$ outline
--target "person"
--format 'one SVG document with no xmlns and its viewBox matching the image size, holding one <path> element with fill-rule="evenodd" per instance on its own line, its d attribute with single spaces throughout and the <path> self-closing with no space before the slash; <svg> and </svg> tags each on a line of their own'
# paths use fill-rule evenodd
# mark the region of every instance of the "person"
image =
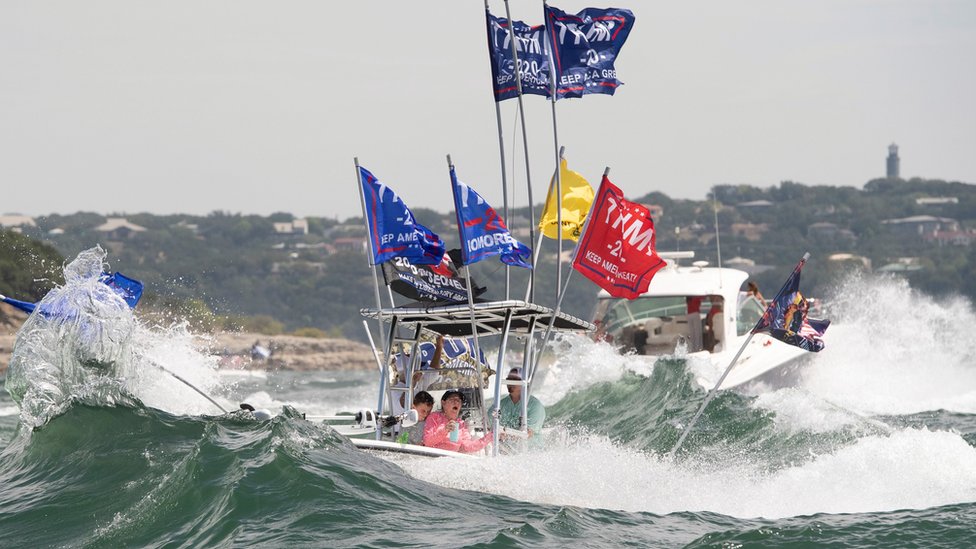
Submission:
<svg viewBox="0 0 976 549">
<path fill-rule="evenodd" d="M 642 324 L 638 326 L 633 335 L 634 348 L 637 355 L 646 355 L 646 345 L 648 338 L 648 333 L 644 325 Z"/>
<path fill-rule="evenodd" d="M 522 430 L 522 407 L 521 400 L 523 388 L 521 385 L 507 385 L 508 395 L 501 399 L 499 406 L 499 425 L 503 427 Z M 538 444 L 541 440 L 541 430 L 546 417 L 546 410 L 542 403 L 534 396 L 530 396 L 526 404 L 527 411 L 526 424 L 529 439 L 533 446 Z M 505 379 L 523 381 L 522 368 L 512 368 Z M 489 416 L 494 413 L 494 405 L 489 410 Z"/>
<path fill-rule="evenodd" d="M 464 421 L 459 417 L 463 401 L 463 395 L 460 391 L 452 389 L 445 392 L 441 399 L 441 410 L 429 414 L 426 419 L 422 439 L 424 446 L 466 453 L 473 453 L 481 450 L 491 442 L 494 436 L 489 432 L 479 439 L 471 436 Z"/>
<path fill-rule="evenodd" d="M 398 442 L 418 445 L 422 445 L 425 422 L 433 408 L 434 400 L 431 394 L 426 391 L 420 391 L 414 396 L 412 408 L 417 411 L 418 419 L 417 423 L 409 427 L 404 428 L 397 440 Z"/>
<path fill-rule="evenodd" d="M 416 390 L 426 388 L 419 385 L 423 377 L 422 371 L 430 368 L 439 369 L 441 366 L 441 359 L 443 348 L 443 335 L 439 335 L 436 340 L 434 351 L 429 361 L 424 361 L 422 355 L 419 369 L 414 372 L 412 378 L 413 389 Z M 396 383 L 393 387 L 406 387 L 406 369 L 411 357 L 409 353 L 405 352 L 394 355 L 392 365 L 396 372 Z M 398 397 L 394 397 L 391 408 L 394 416 L 403 413 L 406 409 L 406 391 L 402 391 Z"/>
<path fill-rule="evenodd" d="M 767 303 L 757 286 L 755 282 L 750 281 L 747 285 L 747 294 L 755 297 L 760 303 L 763 307 L 767 307 Z"/>
<path fill-rule="evenodd" d="M 723 312 L 723 307 L 721 301 L 713 301 L 711 307 L 706 316 L 704 335 L 704 348 L 710 352 L 713 352 L 719 341 L 716 335 L 714 323 L 714 318 Z"/>
</svg>

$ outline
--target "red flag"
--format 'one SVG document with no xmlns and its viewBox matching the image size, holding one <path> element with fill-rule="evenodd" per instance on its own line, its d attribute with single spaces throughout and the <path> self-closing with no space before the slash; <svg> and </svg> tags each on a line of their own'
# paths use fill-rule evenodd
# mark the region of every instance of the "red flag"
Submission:
<svg viewBox="0 0 976 549">
<path fill-rule="evenodd" d="M 656 253 L 656 236 L 651 215 L 646 207 L 625 199 L 621 190 L 614 185 L 604 176 L 584 233 L 573 265 L 575 269 L 615 297 L 634 299 L 646 291 L 653 276 L 666 264 Z"/>
</svg>

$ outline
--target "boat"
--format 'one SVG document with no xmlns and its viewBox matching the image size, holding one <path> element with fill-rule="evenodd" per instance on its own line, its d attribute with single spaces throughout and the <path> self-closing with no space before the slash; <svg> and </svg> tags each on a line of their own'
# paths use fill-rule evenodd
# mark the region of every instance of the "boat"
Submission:
<svg viewBox="0 0 976 549">
<path fill-rule="evenodd" d="M 306 416 L 306 419 L 325 421 L 359 448 L 370 451 L 433 457 L 472 455 L 397 441 L 398 433 L 416 420 L 416 412 L 402 409 L 409 406 L 410 396 L 421 390 L 427 390 L 438 403 L 442 394 L 449 391 L 460 391 L 465 399 L 460 414 L 476 439 L 499 431 L 515 437 L 526 437 L 525 431 L 501 429 L 487 411 L 500 397 L 501 385 L 522 385 L 524 402 L 528 401 L 537 366 L 532 361 L 536 344 L 543 345 L 552 334 L 587 333 L 596 328 L 593 324 L 547 307 L 518 300 L 504 300 L 461 305 L 412 305 L 387 308 L 363 308 L 360 313 L 365 317 L 378 320 L 389 328 L 386 349 L 372 345 L 378 368 L 377 413 L 370 409 L 363 409 L 354 414 L 331 416 Z M 437 368 L 422 369 L 420 346 L 441 335 L 463 347 L 473 345 L 480 352 L 455 354 Z M 513 335 L 525 344 L 522 367 L 525 374 L 522 380 L 497 380 L 496 371 L 507 372 L 506 349 Z M 410 357 L 402 363 L 404 370 L 397 383 L 397 346 L 407 346 L 411 351 L 400 355 Z M 491 369 L 485 357 L 494 354 L 497 368 Z M 491 454 L 496 456 L 498 447 L 496 438 Z M 494 347 L 493 353 L 483 352 L 488 347 Z M 405 405 L 397 406 L 401 396 Z M 481 360 L 474 360 L 473 356 L 482 356 Z"/>
<path fill-rule="evenodd" d="M 733 368 L 721 384 L 720 389 L 744 388 L 750 383 L 761 383 L 773 388 L 791 384 L 798 360 L 808 354 L 805 350 L 782 342 L 765 333 L 754 334 L 748 344 L 743 347 L 751 331 L 767 308 L 762 296 L 746 289 L 747 273 L 738 269 L 708 266 L 708 261 L 695 261 L 689 266 L 680 266 L 679 259 L 693 259 L 694 251 L 683 252 L 662 252 L 658 254 L 668 263 L 653 278 L 646 292 L 632 300 L 611 297 L 604 289 L 599 292 L 592 323 L 597 326 L 594 338 L 610 342 L 623 351 L 646 356 L 649 361 L 655 362 L 662 357 L 685 356 L 690 359 L 708 359 L 719 373 L 730 365 L 738 352 L 742 351 Z M 716 380 L 697 376 L 696 382 L 710 390 Z"/>
</svg>

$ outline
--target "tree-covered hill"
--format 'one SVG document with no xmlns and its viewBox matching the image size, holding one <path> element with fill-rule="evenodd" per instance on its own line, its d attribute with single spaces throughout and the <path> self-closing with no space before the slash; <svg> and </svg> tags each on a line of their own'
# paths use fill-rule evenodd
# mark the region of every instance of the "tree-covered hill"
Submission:
<svg viewBox="0 0 976 549">
<path fill-rule="evenodd" d="M 84 212 L 40 217 L 20 234 L 7 230 L 0 233 L 0 293 L 37 300 L 59 277 L 56 267 L 82 250 L 98 245 L 108 250 L 109 267 L 146 282 L 146 306 L 198 320 L 226 317 L 257 330 L 255 323 L 290 330 L 310 328 L 361 340 L 364 336 L 359 308 L 374 305 L 373 278 L 363 247 L 364 231 L 360 217 L 340 220 L 313 217 L 297 223 L 290 213 L 278 213 L 267 217 L 214 212 L 206 216 L 136 214 L 107 216 Z M 803 253 L 810 250 L 813 258 L 804 274 L 804 287 L 810 294 L 827 294 L 839 274 L 852 266 L 901 272 L 916 287 L 935 296 L 956 293 L 976 298 L 976 185 L 934 180 L 877 179 L 862 188 L 810 186 L 788 181 L 767 189 L 744 185 L 717 185 L 705 201 L 673 199 L 659 192 L 632 199 L 660 207 L 663 213 L 655 218 L 658 251 L 694 250 L 698 259 L 717 264 L 716 223 L 723 264 L 747 270 L 771 294 Z M 535 301 L 554 306 L 556 295 L 555 242 L 546 239 L 537 273 Z M 574 276 L 564 303 L 565 311 L 588 319 L 598 289 L 582 277 Z M 450 248 L 458 246 L 454 214 L 417 208 L 414 212 L 417 219 L 441 235 Z M 489 286 L 488 298 L 504 298 L 505 267 L 493 259 L 476 264 L 472 270 L 479 283 Z M 528 245 L 529 209 L 513 209 L 508 226 Z M 511 268 L 511 298 L 524 298 L 528 271 Z M 563 245 L 568 258 L 572 243 Z M 569 270 L 564 263 L 563 281 Z"/>
</svg>

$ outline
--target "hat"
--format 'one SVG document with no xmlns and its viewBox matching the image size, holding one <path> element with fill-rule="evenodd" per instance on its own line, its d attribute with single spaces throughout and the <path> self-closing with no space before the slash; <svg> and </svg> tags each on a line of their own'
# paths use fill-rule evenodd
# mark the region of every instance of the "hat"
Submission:
<svg viewBox="0 0 976 549">
<path fill-rule="evenodd" d="M 522 373 L 522 369 L 518 367 L 511 369 L 508 374 L 506 379 L 513 380 L 523 380 Z"/>
<path fill-rule="evenodd" d="M 461 400 L 463 404 L 464 401 L 464 396 L 462 392 L 455 389 L 451 389 L 442 394 L 441 401 L 445 401 L 451 397 L 457 395 Z"/>
</svg>

